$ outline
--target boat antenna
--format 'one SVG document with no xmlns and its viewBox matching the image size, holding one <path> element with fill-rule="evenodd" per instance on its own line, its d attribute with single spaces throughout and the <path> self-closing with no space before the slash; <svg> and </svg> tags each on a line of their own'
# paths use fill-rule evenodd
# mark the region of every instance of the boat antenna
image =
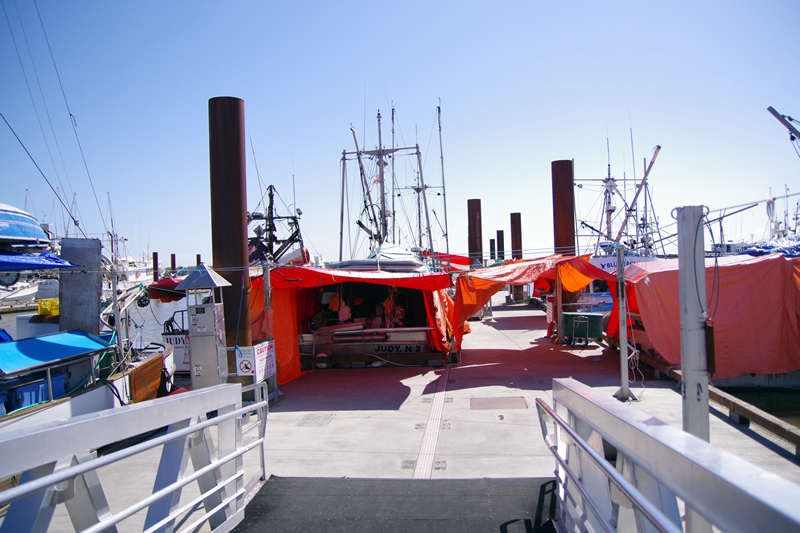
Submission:
<svg viewBox="0 0 800 533">
<path fill-rule="evenodd" d="M 445 181 L 443 149 L 442 138 L 441 115 L 441 98 L 439 98 L 439 106 L 437 106 L 437 113 L 439 134 L 440 152 L 442 179 L 442 190 L 444 210 L 444 233 L 448 266 L 447 270 L 451 271 L 450 258 L 448 223 Z"/>
</svg>

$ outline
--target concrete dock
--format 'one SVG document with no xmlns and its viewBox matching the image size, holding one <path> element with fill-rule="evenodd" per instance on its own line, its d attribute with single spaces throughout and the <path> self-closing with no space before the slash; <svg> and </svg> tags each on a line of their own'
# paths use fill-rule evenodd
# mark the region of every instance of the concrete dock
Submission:
<svg viewBox="0 0 800 533">
<path fill-rule="evenodd" d="M 495 296 L 493 316 L 470 324 L 472 332 L 466 336 L 460 363 L 442 368 L 385 366 L 378 368 L 316 370 L 280 387 L 282 398 L 271 406 L 266 432 L 266 470 L 270 478 L 250 494 L 243 521 L 235 532 L 272 531 L 536 531 L 554 514 L 554 459 L 542 438 L 535 402 L 540 397 L 552 406 L 552 379 L 571 377 L 610 396 L 620 387 L 619 352 L 595 344 L 579 347 L 555 345 L 547 338 L 544 312 L 525 305 L 505 305 L 503 293 Z M 800 486 L 800 468 L 793 447 L 755 427 L 744 427 L 729 422 L 727 410 L 713 405 L 710 414 L 711 443 Z M 624 404 L 680 428 L 682 412 L 678 383 L 656 378 L 651 368 L 643 365 L 631 372 L 631 390 L 640 400 Z M 160 450 L 152 449 L 122 471 L 114 464 L 98 471 L 112 511 L 125 507 L 152 488 Z M 65 510 L 58 506 L 49 531 L 73 531 Z M 244 456 L 247 477 L 258 473 L 259 457 L 254 449 Z M 119 531 L 142 531 L 144 511 L 119 526 Z M 193 484 L 181 494 L 181 502 L 189 501 L 199 493 Z"/>
<path fill-rule="evenodd" d="M 593 343 L 586 347 L 556 346 L 546 336 L 545 313 L 525 305 L 503 305 L 502 293 L 496 296 L 493 316 L 471 323 L 472 333 L 466 335 L 460 363 L 446 368 L 396 367 L 312 371 L 281 387 L 282 399 L 272 407 L 267 428 L 267 470 L 272 476 L 247 508 L 245 521 L 236 531 L 255 531 L 259 524 L 283 524 L 286 530 L 300 530 L 324 523 L 327 530 L 375 530 L 402 530 L 413 523 L 416 530 L 423 527 L 410 510 L 391 502 L 398 494 L 395 482 L 370 487 L 332 484 L 330 478 L 369 480 L 406 480 L 410 497 L 421 480 L 528 480 L 534 489 L 553 476 L 555 461 L 543 440 L 534 403 L 540 397 L 552 406 L 551 385 L 554 378 L 571 377 L 611 395 L 620 387 L 618 352 Z M 800 485 L 800 468 L 792 448 L 754 427 L 748 428 L 730 423 L 727 412 L 712 405 L 710 420 L 712 444 Z M 631 373 L 631 389 L 639 400 L 625 404 L 681 428 L 681 399 L 676 382 L 656 379 L 652 370 L 643 364 Z M 490 529 L 486 522 L 457 521 L 452 511 L 431 518 L 444 530 L 496 530 L 504 524 L 507 531 L 535 525 L 536 500 L 531 498 L 524 507 L 497 518 Z M 284 497 L 274 482 L 279 478 L 291 498 L 305 503 L 289 514 L 267 503 Z M 475 501 L 462 499 L 463 514 L 475 509 Z M 438 507 L 458 505 L 458 501 L 440 501 Z M 491 489 L 482 486 L 486 498 L 491 501 Z M 369 515 L 359 521 L 356 510 Z M 366 507 L 359 496 L 374 504 Z M 295 479 L 294 486 L 283 478 Z"/>
</svg>

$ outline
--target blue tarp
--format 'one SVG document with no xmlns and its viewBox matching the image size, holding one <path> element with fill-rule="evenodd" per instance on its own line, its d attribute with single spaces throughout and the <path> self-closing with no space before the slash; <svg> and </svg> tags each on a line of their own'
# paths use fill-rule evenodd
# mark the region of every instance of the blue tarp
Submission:
<svg viewBox="0 0 800 533">
<path fill-rule="evenodd" d="M 80 266 L 61 259 L 51 252 L 46 252 L 37 255 L 16 253 L 4 253 L 0 254 L 0 272 L 11 272 L 27 270 L 32 270 L 53 269 Z"/>
<path fill-rule="evenodd" d="M 774 239 L 767 243 L 759 244 L 742 251 L 737 255 L 742 255 L 761 256 L 771 254 L 781 254 L 788 258 L 795 258 L 800 257 L 800 238 L 797 236 L 788 236 Z"/>
<path fill-rule="evenodd" d="M 80 330 L 62 332 L 16 341 L 0 343 L 0 375 L 6 375 L 15 373 L 21 370 L 68 358 L 99 351 L 109 348 L 110 344 L 96 336 Z"/>
</svg>

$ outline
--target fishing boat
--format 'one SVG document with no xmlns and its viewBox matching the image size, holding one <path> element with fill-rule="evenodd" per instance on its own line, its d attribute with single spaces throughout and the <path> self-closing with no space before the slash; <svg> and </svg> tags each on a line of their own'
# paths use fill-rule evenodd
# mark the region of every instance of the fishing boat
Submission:
<svg viewBox="0 0 800 533">
<path fill-rule="evenodd" d="M 51 243 L 51 239 L 44 231 L 36 218 L 27 212 L 7 204 L 0 203 L 0 249 L 13 250 L 18 252 L 33 251 L 44 251 L 48 249 Z"/>
<path fill-rule="evenodd" d="M 371 150 L 362 150 L 351 126 L 355 150 L 342 152 L 342 194 L 339 261 L 326 264 L 326 268 L 297 265 L 274 266 L 268 275 L 254 277 L 251 283 L 251 328 L 254 338 L 275 338 L 279 384 L 295 378 L 305 369 L 354 368 L 391 364 L 440 366 L 448 358 L 453 327 L 449 322 L 448 309 L 452 309 L 452 298 L 445 292 L 451 288 L 450 265 L 439 261 L 451 257 L 434 251 L 426 190 L 419 147 L 397 147 L 393 137 L 392 148 L 383 147 L 381 139 L 381 118 L 378 112 L 378 146 Z M 417 233 L 411 238 L 401 229 L 392 204 L 399 195 L 394 173 L 395 158 L 407 155 L 415 163 L 413 192 L 417 207 Z M 347 183 L 347 161 L 357 161 L 357 180 L 362 195 L 358 212 L 350 215 L 344 193 L 354 188 Z M 352 236 L 343 223 L 353 219 L 350 226 L 358 231 Z M 351 259 L 344 258 L 345 242 L 350 249 Z M 366 242 L 368 253 L 361 255 L 358 251 Z M 273 227 L 269 221 L 275 217 L 267 216 L 267 228 Z M 396 242 L 412 245 L 406 248 Z"/>
</svg>

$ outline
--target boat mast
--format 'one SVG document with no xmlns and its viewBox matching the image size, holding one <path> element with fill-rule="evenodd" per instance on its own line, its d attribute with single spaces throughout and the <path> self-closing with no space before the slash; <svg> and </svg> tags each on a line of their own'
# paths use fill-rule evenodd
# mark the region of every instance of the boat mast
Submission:
<svg viewBox="0 0 800 533">
<path fill-rule="evenodd" d="M 447 213 L 446 191 L 445 184 L 444 163 L 442 139 L 441 116 L 441 105 L 437 107 L 437 112 L 439 132 L 440 150 L 440 155 L 442 174 L 442 191 L 444 207 L 444 217 L 445 227 L 444 229 L 445 235 L 447 262 L 448 266 L 447 271 L 451 270 L 450 258 L 448 222 Z"/>
<path fill-rule="evenodd" d="M 381 115 L 379 110 L 377 114 L 378 128 L 378 160 L 379 178 L 380 200 L 380 210 L 381 214 L 380 227 L 380 235 L 379 244 L 382 244 L 388 234 L 388 230 L 386 212 L 384 173 L 384 169 L 383 150 L 381 132 Z"/>
<path fill-rule="evenodd" d="M 606 229 L 606 238 L 611 241 L 612 237 L 612 216 L 616 209 L 613 199 L 613 194 L 616 187 L 615 181 L 611 178 L 610 149 L 609 138 L 607 136 L 607 149 L 608 159 L 606 184 L 604 193 L 605 199 Z"/>
<path fill-rule="evenodd" d="M 422 216 L 422 209 L 421 202 L 422 204 L 421 194 L 423 190 L 420 183 L 419 174 L 417 173 L 416 179 L 417 185 L 414 189 L 417 196 L 417 218 L 418 226 L 417 230 L 418 232 L 416 244 L 421 250 L 423 247 Z"/>
<path fill-rule="evenodd" d="M 340 221 L 340 235 L 339 258 L 340 263 L 343 259 L 343 238 L 345 201 L 346 179 L 346 151 L 343 149 L 342 160 L 342 185 L 341 198 Z"/>
<path fill-rule="evenodd" d="M 427 202 L 426 188 L 423 175 L 421 156 L 421 154 L 418 143 L 416 146 L 416 153 L 418 162 L 421 191 L 424 205 L 426 222 L 428 237 L 430 254 L 432 259 L 434 258 L 434 250 L 432 240 L 432 234 L 429 216 L 429 212 Z"/>
<path fill-rule="evenodd" d="M 395 109 L 392 104 L 391 114 L 392 134 L 392 158 L 391 162 L 392 176 L 392 209 L 391 213 L 392 217 L 392 243 L 397 244 L 396 235 L 396 222 L 395 199 L 396 194 L 395 189 L 396 182 L 395 169 L 395 156 L 394 156 L 396 144 L 395 129 Z"/>
</svg>

